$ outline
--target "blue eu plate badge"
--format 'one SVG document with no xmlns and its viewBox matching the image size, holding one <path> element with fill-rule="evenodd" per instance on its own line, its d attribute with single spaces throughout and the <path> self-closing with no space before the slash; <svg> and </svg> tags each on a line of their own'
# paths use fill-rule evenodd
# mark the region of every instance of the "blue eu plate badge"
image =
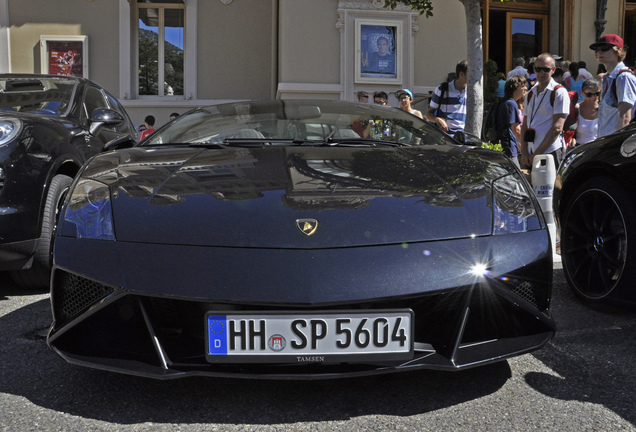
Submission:
<svg viewBox="0 0 636 432">
<path fill-rule="evenodd" d="M 208 318 L 209 343 L 208 351 L 209 355 L 228 355 L 227 346 L 227 322 L 225 314 L 221 316 L 210 315 Z"/>
</svg>

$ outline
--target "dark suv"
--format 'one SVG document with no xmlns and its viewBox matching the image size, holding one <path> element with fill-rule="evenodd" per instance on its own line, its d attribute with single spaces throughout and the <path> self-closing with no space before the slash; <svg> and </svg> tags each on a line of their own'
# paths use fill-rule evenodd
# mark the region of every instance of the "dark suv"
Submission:
<svg viewBox="0 0 636 432">
<path fill-rule="evenodd" d="M 135 129 L 124 109 L 116 99 L 102 88 L 87 79 L 65 76 L 18 74 L 0 74 L 0 271 L 11 271 L 13 278 L 19 285 L 31 287 L 44 287 L 49 285 L 52 241 L 60 206 L 74 176 L 85 161 L 102 150 L 105 144 L 111 140 L 127 136 L 137 139 Z"/>
</svg>

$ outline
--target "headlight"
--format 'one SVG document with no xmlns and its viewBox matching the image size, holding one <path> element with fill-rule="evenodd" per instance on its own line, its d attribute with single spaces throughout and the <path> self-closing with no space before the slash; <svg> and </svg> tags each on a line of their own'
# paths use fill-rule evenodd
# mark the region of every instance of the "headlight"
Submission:
<svg viewBox="0 0 636 432">
<path fill-rule="evenodd" d="M 520 179 L 516 175 L 512 174 L 498 179 L 493 184 L 493 235 L 520 232 L 541 228 L 539 222 L 535 207 L 529 191 L 524 187 Z"/>
<path fill-rule="evenodd" d="M 21 123 L 19 120 L 9 119 L 0 120 L 0 146 L 5 145 L 12 140 L 19 134 L 21 127 Z"/>
<path fill-rule="evenodd" d="M 83 179 L 78 182 L 73 191 L 66 210 L 63 221 L 62 235 L 80 238 L 85 238 L 109 240 L 115 240 L 112 212 L 110 191 L 107 185 L 97 181 L 89 179 Z"/>
</svg>

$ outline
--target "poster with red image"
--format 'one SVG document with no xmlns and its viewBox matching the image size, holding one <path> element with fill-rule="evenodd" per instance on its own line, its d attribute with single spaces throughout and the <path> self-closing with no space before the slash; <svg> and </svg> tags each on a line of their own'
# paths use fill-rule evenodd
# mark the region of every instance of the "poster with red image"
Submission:
<svg viewBox="0 0 636 432">
<path fill-rule="evenodd" d="M 58 75 L 83 76 L 83 42 L 73 41 L 47 41 L 48 63 L 48 73 Z"/>
</svg>

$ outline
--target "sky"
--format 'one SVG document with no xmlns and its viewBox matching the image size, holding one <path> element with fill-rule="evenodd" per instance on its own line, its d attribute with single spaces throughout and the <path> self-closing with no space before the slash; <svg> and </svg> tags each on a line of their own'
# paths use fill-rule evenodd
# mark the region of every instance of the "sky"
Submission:
<svg viewBox="0 0 636 432">
<path fill-rule="evenodd" d="M 531 19 L 524 19 L 514 18 L 513 21 L 513 28 L 512 33 L 515 34 L 517 33 L 535 35 L 535 20 Z"/>
<path fill-rule="evenodd" d="M 166 40 L 178 48 L 183 49 L 184 47 L 184 37 L 183 33 L 184 29 L 181 27 L 165 27 L 165 34 Z M 139 28 L 143 29 L 158 33 L 158 27 L 148 26 L 145 25 L 142 20 L 139 20 Z"/>
</svg>

